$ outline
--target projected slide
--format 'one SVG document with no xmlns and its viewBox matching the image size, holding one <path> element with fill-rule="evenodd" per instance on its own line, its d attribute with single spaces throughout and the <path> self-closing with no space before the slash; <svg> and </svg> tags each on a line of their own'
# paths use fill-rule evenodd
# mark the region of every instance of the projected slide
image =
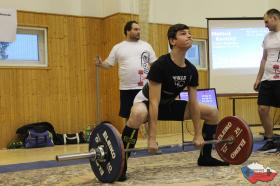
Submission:
<svg viewBox="0 0 280 186">
<path fill-rule="evenodd" d="M 253 86 L 257 76 L 263 52 L 262 43 L 265 36 L 268 32 L 268 30 L 265 26 L 263 18 L 259 17 L 260 18 L 220 18 L 208 19 L 209 52 L 209 87 L 215 87 L 217 92 L 222 94 L 249 93 L 255 93 Z"/>
<path fill-rule="evenodd" d="M 263 49 L 262 48 L 262 42 L 265 35 L 268 31 L 265 27 L 254 27 L 250 28 L 212 28 L 210 34 L 212 43 L 211 48 L 212 46 L 212 69 L 239 68 L 259 68 L 259 62 L 262 56 Z"/>
</svg>

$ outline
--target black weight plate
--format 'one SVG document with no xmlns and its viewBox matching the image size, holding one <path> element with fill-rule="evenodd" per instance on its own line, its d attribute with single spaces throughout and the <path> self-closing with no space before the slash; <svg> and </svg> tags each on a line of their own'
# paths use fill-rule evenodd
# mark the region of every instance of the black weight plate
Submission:
<svg viewBox="0 0 280 186">
<path fill-rule="evenodd" d="M 104 160 L 96 160 L 90 159 L 90 163 L 92 170 L 99 181 L 106 183 L 111 183 L 117 180 L 122 172 L 124 167 L 124 163 L 125 157 L 123 144 L 119 133 L 116 128 L 111 125 L 113 124 L 107 123 L 102 123 L 94 128 L 90 135 L 89 148 L 89 152 L 91 149 L 95 149 L 99 146 L 103 144 L 106 155 Z"/>
</svg>

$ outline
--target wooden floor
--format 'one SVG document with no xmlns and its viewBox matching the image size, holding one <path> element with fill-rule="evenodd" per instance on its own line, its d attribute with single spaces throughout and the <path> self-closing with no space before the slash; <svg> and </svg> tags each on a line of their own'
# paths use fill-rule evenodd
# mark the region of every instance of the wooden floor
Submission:
<svg viewBox="0 0 280 186">
<path fill-rule="evenodd" d="M 136 186 L 144 185 L 151 186 L 177 186 L 189 185 L 200 186 L 225 185 L 226 182 L 228 186 L 243 185 L 252 185 L 242 176 L 241 168 L 253 162 L 258 162 L 266 166 L 269 166 L 274 169 L 279 173 L 280 171 L 280 165 L 279 156 L 273 155 L 266 155 L 262 153 L 256 152 L 252 154 L 248 161 L 241 165 L 225 167 L 199 167 L 196 162 L 200 151 L 190 151 L 188 152 L 181 152 L 170 154 L 165 154 L 158 156 L 150 156 L 138 158 L 130 158 L 128 166 L 128 175 L 129 179 L 125 182 L 114 182 L 114 186 L 125 186 L 123 185 Z M 85 163 L 68 166 L 51 167 L 40 169 L 34 169 L 10 172 L 0 174 L 0 186 L 13 185 L 38 185 L 43 186 L 52 185 L 67 186 L 71 185 L 76 186 L 78 185 L 89 186 L 109 185 L 100 183 L 93 174 L 89 163 Z M 88 144 L 82 144 L 80 145 L 66 145 L 43 148 L 31 149 L 0 150 L 0 165 L 7 165 L 50 160 L 54 160 L 56 155 L 83 152 L 88 152 Z M 182 137 L 180 133 L 179 134 L 165 135 L 158 136 L 157 140 L 159 145 L 174 144 L 178 144 L 182 142 Z M 254 185 L 280 185 L 280 175 L 270 183 L 265 183 L 259 182 Z M 262 132 L 262 128 L 252 128 L 253 133 L 255 138 L 262 139 L 258 132 Z M 147 143 L 147 139 L 138 139 L 136 147 L 145 147 Z M 186 134 L 184 140 L 191 140 L 193 136 Z M 213 155 L 219 158 L 214 150 Z"/>
<path fill-rule="evenodd" d="M 81 144 L 79 145 L 62 145 L 51 147 L 40 148 L 30 149 L 16 149 L 8 150 L 6 149 L 0 150 L 0 165 L 5 165 L 22 163 L 49 160 L 55 160 L 55 156 L 59 154 L 77 153 L 82 152 L 88 152 L 88 145 L 86 144 Z M 164 135 L 158 136 L 157 139 L 159 145 L 175 144 L 179 144 L 182 143 L 182 135 L 183 134 L 179 133 L 178 134 Z M 139 138 L 137 142 L 136 147 L 146 147 L 147 145 L 147 139 L 143 138 Z M 260 137 L 259 132 L 261 132 L 263 128 L 258 127 L 254 127 L 252 128 L 251 128 L 254 135 L 254 137 Z M 192 136 L 189 133 L 184 135 L 185 140 L 192 140 Z"/>
<path fill-rule="evenodd" d="M 23 163 L 40 161 L 49 160 L 55 160 L 55 156 L 59 154 L 66 154 L 73 153 L 88 152 L 88 144 L 79 144 L 77 145 L 59 145 L 52 147 L 39 148 L 27 149 L 11 149 L 7 150 L 7 149 L 0 150 L 0 165 L 5 165 Z M 174 135 L 169 135 L 159 136 L 157 139 L 159 145 L 174 144 L 178 144 L 182 142 L 181 134 L 172 134 Z M 147 141 L 146 139 L 142 138 L 140 138 L 137 142 L 136 148 L 137 147 L 146 147 Z M 187 140 L 191 140 L 191 137 L 186 137 Z"/>
</svg>

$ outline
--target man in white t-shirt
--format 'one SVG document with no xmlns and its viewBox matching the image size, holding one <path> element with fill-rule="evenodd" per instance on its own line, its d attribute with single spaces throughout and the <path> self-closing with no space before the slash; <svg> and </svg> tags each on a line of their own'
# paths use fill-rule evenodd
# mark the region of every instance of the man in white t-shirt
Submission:
<svg viewBox="0 0 280 186">
<path fill-rule="evenodd" d="M 138 92 L 142 89 L 147 80 L 146 79 L 149 69 L 150 64 L 156 60 L 156 56 L 154 51 L 150 44 L 144 41 L 140 40 L 140 28 L 139 24 L 135 21 L 128 21 L 124 27 L 124 33 L 127 39 L 119 43 L 114 46 L 106 60 L 102 61 L 100 57 L 97 59 L 96 64 L 104 68 L 109 68 L 113 67 L 118 62 L 119 87 L 120 93 L 120 107 L 119 116 L 125 118 L 129 118 L 130 112 L 131 106 L 132 108 L 134 98 Z"/>
<path fill-rule="evenodd" d="M 280 145 L 273 140 L 273 123 L 269 114 L 271 105 L 273 107 L 280 108 L 280 14 L 279 10 L 275 9 L 271 9 L 266 12 L 264 16 L 264 20 L 265 26 L 269 29 L 269 33 L 265 37 L 263 43 L 263 55 L 260 66 L 256 81 L 254 85 L 254 89 L 259 92 L 258 95 L 258 110 L 261 122 L 264 128 L 264 138 L 267 142 L 258 150 L 265 151 L 276 148 Z"/>
</svg>

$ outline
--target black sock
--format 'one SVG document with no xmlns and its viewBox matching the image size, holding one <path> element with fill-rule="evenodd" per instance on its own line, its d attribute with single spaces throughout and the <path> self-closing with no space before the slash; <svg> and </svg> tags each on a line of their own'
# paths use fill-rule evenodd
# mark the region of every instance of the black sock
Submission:
<svg viewBox="0 0 280 186">
<path fill-rule="evenodd" d="M 229 165 L 229 163 L 221 161 L 216 159 L 211 156 L 212 148 L 212 144 L 207 144 L 203 146 L 200 152 L 200 155 L 198 161 L 198 165 L 203 166 L 225 166 Z M 213 140 L 214 136 L 214 135 L 216 132 L 216 125 L 211 125 L 204 123 L 202 131 L 203 137 L 205 141 L 212 140 Z"/>
<path fill-rule="evenodd" d="M 268 137 L 264 136 L 264 141 L 273 141 L 273 138 L 272 137 Z"/>
<path fill-rule="evenodd" d="M 122 134 L 122 138 L 124 146 L 124 149 L 129 149 L 134 148 L 137 140 L 138 134 L 138 129 L 131 128 L 127 126 L 125 126 L 125 128 L 123 130 Z M 129 152 L 127 153 L 126 154 L 126 159 L 130 156 L 130 152 Z"/>
<path fill-rule="evenodd" d="M 124 147 L 124 149 L 129 149 L 134 148 L 137 140 L 138 134 L 138 129 L 131 128 L 127 126 L 124 127 L 122 134 L 122 139 Z M 122 181 L 126 180 L 127 161 L 130 155 L 130 152 L 126 152 L 125 155 L 125 163 L 122 175 L 121 176 L 119 179 L 119 181 Z"/>
<path fill-rule="evenodd" d="M 211 125 L 204 123 L 202 130 L 202 134 L 205 141 L 212 140 L 213 140 L 214 137 L 212 136 L 215 134 L 216 130 L 216 125 Z M 212 144 L 207 144 L 203 146 L 200 153 L 200 156 L 211 156 L 212 148 Z"/>
</svg>

